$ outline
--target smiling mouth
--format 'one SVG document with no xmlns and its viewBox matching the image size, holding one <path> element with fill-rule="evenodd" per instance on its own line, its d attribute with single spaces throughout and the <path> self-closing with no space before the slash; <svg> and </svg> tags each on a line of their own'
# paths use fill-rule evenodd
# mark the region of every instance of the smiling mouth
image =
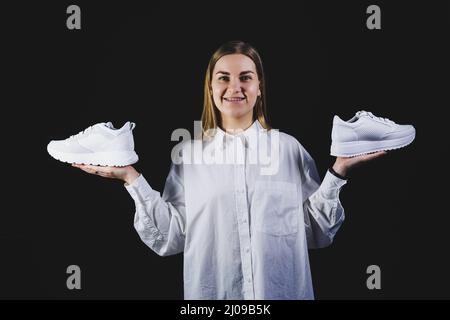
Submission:
<svg viewBox="0 0 450 320">
<path fill-rule="evenodd" d="M 243 97 L 232 97 L 228 98 L 224 98 L 225 101 L 232 102 L 239 102 L 245 100 L 245 98 Z"/>
</svg>

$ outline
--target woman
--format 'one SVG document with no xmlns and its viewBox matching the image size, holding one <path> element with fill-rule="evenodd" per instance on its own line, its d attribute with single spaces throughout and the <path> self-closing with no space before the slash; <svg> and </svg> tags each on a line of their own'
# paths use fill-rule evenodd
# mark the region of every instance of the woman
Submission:
<svg viewBox="0 0 450 320">
<path fill-rule="evenodd" d="M 184 299 L 314 299 L 307 249 L 324 247 L 330 244 L 344 219 L 344 212 L 338 197 L 348 171 L 356 164 L 381 156 L 384 152 L 350 158 L 337 158 L 321 183 L 313 159 L 294 137 L 270 128 L 266 114 L 264 73 L 260 56 L 252 46 L 238 40 L 223 45 L 213 54 L 206 73 L 202 122 L 203 132 L 200 153 L 226 161 L 201 162 L 190 161 L 172 162 L 162 197 L 159 192 L 152 189 L 143 176 L 131 166 L 122 168 L 74 165 L 89 173 L 122 180 L 137 205 L 134 224 L 142 240 L 153 250 L 161 256 L 184 252 Z M 269 141 L 272 164 L 277 163 L 269 170 L 259 161 L 251 161 L 263 146 L 259 141 Z M 182 143 L 180 151 L 183 160 L 192 160 L 192 147 L 195 142 Z"/>
</svg>

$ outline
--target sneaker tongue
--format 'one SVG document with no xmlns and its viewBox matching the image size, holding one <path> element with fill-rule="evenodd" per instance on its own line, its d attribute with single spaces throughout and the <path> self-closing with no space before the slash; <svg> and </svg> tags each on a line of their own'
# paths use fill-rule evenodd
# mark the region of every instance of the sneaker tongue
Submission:
<svg viewBox="0 0 450 320">
<path fill-rule="evenodd" d="M 111 122 L 104 123 L 104 126 L 107 127 L 111 129 L 115 129 L 112 123 L 113 122 Z"/>
<path fill-rule="evenodd" d="M 365 116 L 367 116 L 371 113 L 363 110 L 360 111 L 358 111 L 357 114 L 358 117 Z"/>
</svg>

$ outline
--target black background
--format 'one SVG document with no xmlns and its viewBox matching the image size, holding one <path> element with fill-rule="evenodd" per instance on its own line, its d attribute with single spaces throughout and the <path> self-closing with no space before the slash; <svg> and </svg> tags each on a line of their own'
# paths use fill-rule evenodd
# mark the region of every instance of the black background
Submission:
<svg viewBox="0 0 450 320">
<path fill-rule="evenodd" d="M 136 122 L 135 141 L 140 160 L 136 168 L 143 173 L 154 189 L 162 191 L 170 165 L 171 133 L 178 128 L 193 130 L 193 121 L 201 118 L 204 74 L 211 54 L 224 42 L 239 39 L 250 42 L 261 54 L 265 67 L 269 118 L 272 126 L 296 137 L 312 155 L 322 176 L 334 160 L 329 154 L 331 123 L 334 113 L 346 120 L 362 109 L 416 127 L 417 137 L 413 144 L 354 170 L 340 195 L 347 217 L 331 248 L 309 251 L 316 299 L 362 299 L 449 298 L 450 281 L 448 251 L 448 160 L 449 54 L 449 3 L 439 1 L 335 1 L 255 2 L 87 1 L 29 2 L 4 7 L 2 18 L 4 77 L 3 96 L 2 207 L 0 217 L 0 299 L 47 298 L 182 299 L 182 255 L 161 258 L 144 245 L 133 228 L 134 203 L 120 182 L 89 175 L 51 158 L 45 149 L 51 139 L 63 139 L 97 122 L 113 121 L 116 127 L 129 120 Z M 82 291 L 66 289 L 66 267 L 72 264 L 80 265 L 82 272 Z M 71 3 L 81 6 L 82 30 L 66 29 L 66 9 Z M 366 8 L 373 3 L 381 7 L 382 30 L 368 30 Z M 368 290 L 366 268 L 373 263 L 381 267 L 382 290 Z"/>
</svg>

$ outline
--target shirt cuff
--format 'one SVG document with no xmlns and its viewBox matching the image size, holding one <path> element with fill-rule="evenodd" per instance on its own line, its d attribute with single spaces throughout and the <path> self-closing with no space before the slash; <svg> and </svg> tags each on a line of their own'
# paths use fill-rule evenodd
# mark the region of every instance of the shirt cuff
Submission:
<svg viewBox="0 0 450 320">
<path fill-rule="evenodd" d="M 138 178 L 137 178 L 130 184 L 125 184 L 124 186 L 130 195 L 136 203 L 140 203 L 142 204 L 148 201 L 152 200 L 156 197 L 160 196 L 160 193 L 152 189 L 151 187 L 141 173 Z"/>
<path fill-rule="evenodd" d="M 341 187 L 347 183 L 347 180 L 341 179 L 334 175 L 328 170 L 319 188 L 321 192 L 325 197 L 330 199 L 338 196 L 340 191 Z"/>
<path fill-rule="evenodd" d="M 338 173 L 331 167 L 329 169 L 329 172 L 333 174 L 335 176 L 341 179 L 346 180 L 349 178 L 343 176 Z"/>
</svg>

